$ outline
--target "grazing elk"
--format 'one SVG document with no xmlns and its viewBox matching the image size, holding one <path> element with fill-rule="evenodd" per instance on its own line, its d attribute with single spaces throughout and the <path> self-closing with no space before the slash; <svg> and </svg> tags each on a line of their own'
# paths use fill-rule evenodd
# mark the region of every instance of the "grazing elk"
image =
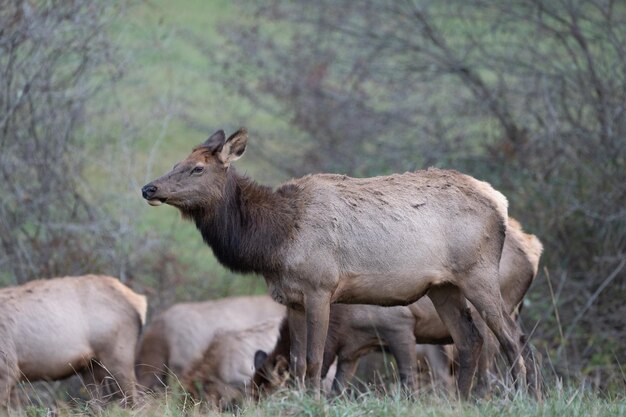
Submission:
<svg viewBox="0 0 626 417">
<path fill-rule="evenodd" d="M 281 324 L 279 338 L 271 353 L 259 349 L 255 354 L 255 371 L 249 385 L 251 398 L 259 400 L 261 393 L 270 394 L 284 385 L 290 378 L 289 363 L 290 349 L 289 328 L 286 318 Z M 417 359 L 426 361 L 431 371 L 431 382 L 435 384 L 442 384 L 446 390 L 452 389 L 452 381 L 450 375 L 450 363 L 445 349 L 453 345 L 440 346 L 425 344 L 419 344 L 414 346 Z M 322 371 L 322 386 L 325 393 L 339 394 L 336 376 L 343 377 L 337 374 L 341 365 L 345 366 L 345 358 L 341 356 L 342 352 L 335 352 L 334 356 L 329 348 L 325 353 Z M 355 354 L 354 364 L 358 361 L 361 366 L 360 358 L 374 351 L 379 352 L 389 352 L 388 346 L 380 337 L 376 349 L 366 344 L 363 351 Z M 369 376 L 364 376 L 366 383 L 371 376 L 377 379 L 381 375 L 375 376 L 374 368 L 379 367 L 382 357 L 372 357 L 365 359 L 366 372 Z M 329 338 L 333 331 L 332 321 L 334 309 L 337 305 L 332 305 L 331 310 L 331 324 L 329 328 Z M 349 339 L 352 335 L 346 334 L 342 338 Z M 345 378 L 351 378 L 345 372 L 345 367 L 343 371 Z M 330 344 L 327 338 L 327 349 Z M 384 310 L 386 307 L 377 307 Z"/>
<path fill-rule="evenodd" d="M 278 336 L 278 330 L 283 318 L 276 318 L 256 324 L 249 328 L 241 330 L 226 330 L 218 332 L 200 359 L 196 361 L 182 377 L 181 382 L 184 388 L 196 399 L 204 398 L 210 406 L 223 410 L 226 407 L 242 399 L 249 389 L 249 385 L 255 370 L 255 353 L 259 350 L 271 349 L 276 343 Z"/>
<path fill-rule="evenodd" d="M 207 347 L 213 340 L 217 332 L 225 330 L 241 330 L 270 319 L 285 317 L 285 307 L 275 302 L 268 296 L 243 296 L 241 297 L 230 297 L 216 300 L 175 304 L 157 316 L 144 330 L 136 360 L 136 368 L 139 385 L 148 389 L 155 390 L 167 384 L 167 377 L 171 373 L 179 377 L 188 372 L 193 363 L 200 360 Z"/>
<path fill-rule="evenodd" d="M 105 378 L 110 375 L 121 391 L 125 403 L 133 402 L 136 392 L 134 368 L 135 351 L 140 332 L 145 321 L 147 304 L 145 296 L 137 294 L 115 278 L 106 276 L 89 275 L 78 277 L 69 277 L 32 281 L 20 286 L 0 289 L 0 406 L 8 401 L 12 387 L 20 380 L 62 379 L 78 372 L 95 383 L 87 385 L 94 397 L 98 398 Z"/>
<path fill-rule="evenodd" d="M 369 352 L 383 348 L 391 353 L 396 360 L 401 382 L 409 392 L 413 392 L 416 379 L 417 361 L 415 350 L 416 343 L 445 344 L 452 342 L 450 333 L 438 315 L 435 307 L 429 298 L 425 297 L 408 306 L 384 307 L 369 305 L 336 304 L 331 306 L 330 319 L 321 372 L 323 377 L 332 362 L 337 358 L 337 371 L 333 385 L 333 392 L 337 394 L 347 387 L 355 372 L 359 359 Z M 523 298 L 537 273 L 542 244 L 535 236 L 524 233 L 520 225 L 516 220 L 509 218 L 499 273 L 501 291 L 507 311 L 511 315 Z M 289 356 L 288 325 L 286 321 L 282 327 L 280 341 L 258 369 L 252 382 L 261 389 L 271 391 L 276 380 L 267 376 L 281 375 Z M 487 372 L 496 349 L 495 344 L 488 336 L 490 332 L 484 326 L 479 314 L 472 307 L 472 316 L 485 338 L 490 341 L 483 349 L 478 372 L 478 389 L 482 394 L 487 388 Z M 435 356 L 430 352 L 431 362 Z M 529 369 L 534 376 L 535 369 Z M 433 371 L 441 376 L 443 372 Z"/>
<path fill-rule="evenodd" d="M 319 395 L 322 359 L 332 303 L 407 305 L 428 294 L 460 351 L 459 390 L 464 397 L 468 397 L 482 343 L 467 307 L 466 298 L 474 305 L 498 339 L 510 363 L 514 379 L 518 385 L 526 384 L 526 368 L 519 326 L 510 318 L 503 302 L 498 283 L 498 269 L 507 223 L 507 199 L 488 184 L 455 171 L 434 169 L 357 180 L 343 175 L 318 174 L 292 180 L 273 190 L 237 173 L 230 165 L 245 152 L 248 131 L 241 129 L 227 139 L 223 131 L 216 132 L 169 172 L 141 188 L 143 196 L 151 205 L 169 204 L 179 209 L 184 217 L 192 220 L 220 262 L 234 271 L 263 274 L 273 299 L 287 306 L 291 337 L 291 365 L 298 382 L 305 382 Z"/>
</svg>

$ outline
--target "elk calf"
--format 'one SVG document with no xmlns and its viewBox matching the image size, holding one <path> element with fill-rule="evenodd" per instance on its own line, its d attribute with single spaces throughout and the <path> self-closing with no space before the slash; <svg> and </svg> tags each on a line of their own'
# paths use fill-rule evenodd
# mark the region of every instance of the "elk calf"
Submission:
<svg viewBox="0 0 626 417">
<path fill-rule="evenodd" d="M 218 332 L 226 330 L 238 330 L 245 329 L 267 320 L 285 317 L 285 307 L 275 302 L 268 296 L 244 296 L 242 297 L 232 297 L 202 302 L 180 303 L 172 306 L 160 314 L 146 327 L 141 340 L 136 363 L 136 368 L 139 384 L 144 388 L 155 390 L 167 384 L 170 372 L 179 377 L 190 371 L 192 364 L 200 360 L 203 354 Z"/>
<path fill-rule="evenodd" d="M 247 130 L 241 129 L 227 139 L 223 131 L 216 132 L 168 173 L 143 187 L 142 194 L 151 205 L 169 204 L 179 209 L 184 217 L 192 220 L 220 262 L 234 271 L 263 274 L 273 299 L 287 306 L 291 337 L 290 360 L 296 379 L 304 381 L 319 395 L 322 361 L 331 303 L 406 305 L 414 302 L 427 293 L 460 350 L 459 389 L 464 397 L 468 397 L 482 342 L 467 310 L 466 298 L 474 305 L 505 350 L 516 384 L 526 384 L 526 369 L 519 326 L 509 317 L 500 293 L 498 271 L 507 221 L 507 199 L 488 184 L 456 171 L 433 169 L 379 177 L 358 179 L 342 175 L 318 174 L 292 180 L 273 190 L 238 174 L 231 165 L 246 150 Z"/>
<path fill-rule="evenodd" d="M 79 371 L 96 384 L 87 384 L 97 398 L 104 379 L 108 375 L 114 378 L 126 402 L 135 399 L 134 355 L 138 338 L 145 320 L 147 305 L 145 297 L 134 292 L 114 277 L 88 275 L 80 277 L 69 277 L 32 281 L 23 285 L 0 290 L 0 384 L 0 405 L 7 403 L 12 387 L 20 380 L 62 379 Z"/>
<path fill-rule="evenodd" d="M 181 379 L 184 388 L 196 399 L 204 398 L 210 406 L 222 409 L 241 399 L 248 391 L 250 381 L 255 369 L 255 353 L 259 350 L 265 350 L 270 349 L 276 344 L 279 326 L 283 319 L 273 319 L 255 325 L 247 329 L 234 331 L 222 331 L 218 332 L 200 360 L 196 361 Z"/>
</svg>

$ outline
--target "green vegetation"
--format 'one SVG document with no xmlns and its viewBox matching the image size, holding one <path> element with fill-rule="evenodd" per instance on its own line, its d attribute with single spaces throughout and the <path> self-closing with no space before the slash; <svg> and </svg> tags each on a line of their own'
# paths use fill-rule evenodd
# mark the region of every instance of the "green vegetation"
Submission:
<svg viewBox="0 0 626 417">
<path fill-rule="evenodd" d="M 319 401 L 296 392 L 279 393 L 257 404 L 248 403 L 235 413 L 241 417 L 251 416 L 324 416 L 328 417 L 359 416 L 398 416 L 415 417 L 428 416 L 455 417 L 459 416 L 476 417 L 524 417 L 531 416 L 554 417 L 598 417 L 603 416 L 617 417 L 626 416 L 626 401 L 623 395 L 612 397 L 600 397 L 582 388 L 553 388 L 543 401 L 535 401 L 519 396 L 463 403 L 435 394 L 426 395 L 416 400 L 408 400 L 392 394 L 383 396 L 372 393 L 365 394 L 355 399 L 340 398 Z M 214 411 L 206 410 L 183 399 L 169 397 L 154 400 L 142 405 L 138 405 L 135 410 L 124 410 L 113 406 L 100 414 L 105 417 L 182 416 L 200 416 L 225 415 Z M 15 416 L 46 416 L 47 410 L 32 406 Z M 84 415 L 80 411 L 60 410 L 59 416 L 73 416 Z"/>
</svg>

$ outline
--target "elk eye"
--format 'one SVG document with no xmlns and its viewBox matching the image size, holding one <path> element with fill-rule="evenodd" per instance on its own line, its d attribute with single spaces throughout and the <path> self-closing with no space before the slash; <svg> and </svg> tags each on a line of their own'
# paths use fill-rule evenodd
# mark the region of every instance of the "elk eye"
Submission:
<svg viewBox="0 0 626 417">
<path fill-rule="evenodd" d="M 191 171 L 192 174 L 198 174 L 203 172 L 204 171 L 204 167 L 200 166 L 195 166 Z"/>
</svg>

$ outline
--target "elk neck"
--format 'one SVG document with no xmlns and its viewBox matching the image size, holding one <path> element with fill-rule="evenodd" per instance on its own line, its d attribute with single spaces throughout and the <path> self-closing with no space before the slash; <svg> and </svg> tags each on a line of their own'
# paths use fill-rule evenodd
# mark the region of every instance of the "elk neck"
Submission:
<svg viewBox="0 0 626 417">
<path fill-rule="evenodd" d="M 203 207 L 183 213 L 194 220 L 205 241 L 213 250 L 216 257 L 224 265 L 235 272 L 267 274 L 280 270 L 282 263 L 284 247 L 299 229 L 298 223 L 304 209 L 301 188 L 292 184 L 284 185 L 275 190 L 257 183 L 247 177 L 238 175 L 232 167 L 228 170 L 223 197 L 217 204 Z"/>
</svg>

